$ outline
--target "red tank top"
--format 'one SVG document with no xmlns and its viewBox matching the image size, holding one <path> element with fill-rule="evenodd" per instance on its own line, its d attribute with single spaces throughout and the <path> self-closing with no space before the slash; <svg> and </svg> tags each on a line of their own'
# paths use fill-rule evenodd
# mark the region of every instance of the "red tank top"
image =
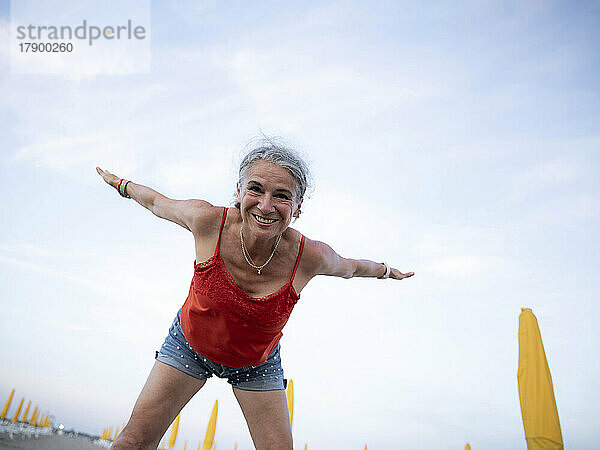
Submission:
<svg viewBox="0 0 600 450">
<path fill-rule="evenodd" d="M 220 255 L 220 240 L 228 208 L 224 208 L 218 239 L 214 255 L 206 261 L 199 263 L 194 262 L 194 272 L 188 296 L 181 310 L 180 321 L 185 338 L 195 351 L 217 363 L 232 367 L 256 366 L 264 363 L 283 335 L 281 331 L 288 320 L 293 308 L 300 297 L 295 291 L 292 284 L 302 254 L 304 243 L 304 235 L 301 239 L 299 251 L 290 281 L 277 291 L 260 298 L 251 297 L 238 286 L 226 267 Z"/>
</svg>

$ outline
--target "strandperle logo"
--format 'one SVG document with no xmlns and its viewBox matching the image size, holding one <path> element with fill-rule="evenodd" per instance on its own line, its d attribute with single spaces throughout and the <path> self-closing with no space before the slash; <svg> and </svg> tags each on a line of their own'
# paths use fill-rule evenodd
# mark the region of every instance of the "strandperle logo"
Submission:
<svg viewBox="0 0 600 450">
<path fill-rule="evenodd" d="M 110 40 L 133 39 L 144 40 L 146 37 L 146 31 L 144 27 L 139 25 L 134 27 L 130 18 L 126 25 L 110 26 L 101 27 L 92 25 L 88 25 L 87 20 L 83 20 L 83 24 L 75 27 L 67 26 L 43 26 L 30 24 L 26 26 L 19 26 L 16 28 L 17 34 L 17 39 L 22 40 L 26 39 L 43 41 L 48 40 L 87 40 L 90 47 L 95 40 L 102 39 Z"/>
</svg>

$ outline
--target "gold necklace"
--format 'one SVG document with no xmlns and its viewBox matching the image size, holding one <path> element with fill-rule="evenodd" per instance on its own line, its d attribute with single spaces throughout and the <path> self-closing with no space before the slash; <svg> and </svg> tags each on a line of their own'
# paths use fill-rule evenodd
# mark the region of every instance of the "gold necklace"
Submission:
<svg viewBox="0 0 600 450">
<path fill-rule="evenodd" d="M 242 252 L 245 259 L 250 266 L 257 270 L 258 275 L 260 275 L 263 268 L 269 263 L 273 256 L 281 239 L 282 235 L 283 234 L 279 235 L 273 250 L 270 256 L 264 264 L 260 266 L 255 265 L 252 261 L 250 255 L 246 253 L 245 245 L 244 244 L 242 231 L 242 227 L 240 227 L 240 235 Z"/>
</svg>

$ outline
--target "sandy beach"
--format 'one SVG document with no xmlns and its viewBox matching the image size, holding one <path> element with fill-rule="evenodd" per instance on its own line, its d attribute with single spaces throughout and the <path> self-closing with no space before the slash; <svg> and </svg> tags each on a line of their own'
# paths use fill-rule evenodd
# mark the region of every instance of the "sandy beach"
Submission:
<svg viewBox="0 0 600 450">
<path fill-rule="evenodd" d="M 103 448 L 95 444 L 84 438 L 73 438 L 66 436 L 52 435 L 35 438 L 22 439 L 17 436 L 13 439 L 9 439 L 7 435 L 0 435 L 0 450 L 8 449 L 31 450 L 99 450 Z"/>
</svg>

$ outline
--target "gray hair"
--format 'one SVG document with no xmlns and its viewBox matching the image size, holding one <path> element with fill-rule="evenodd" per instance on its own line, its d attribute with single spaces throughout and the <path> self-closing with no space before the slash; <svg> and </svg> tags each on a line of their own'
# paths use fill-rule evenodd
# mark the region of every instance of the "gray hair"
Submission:
<svg viewBox="0 0 600 450">
<path fill-rule="evenodd" d="M 255 162 L 259 160 L 264 160 L 278 165 L 288 170 L 296 182 L 295 196 L 298 204 L 302 200 L 306 193 L 312 186 L 312 182 L 310 172 L 307 164 L 302 158 L 297 151 L 283 144 L 280 138 L 272 137 L 268 137 L 263 134 L 261 138 L 251 140 L 247 147 L 252 145 L 252 149 L 245 155 L 240 164 L 239 171 L 239 186 L 241 187 L 246 176 L 248 168 Z M 235 202 L 235 207 L 239 209 L 239 202 Z"/>
</svg>

